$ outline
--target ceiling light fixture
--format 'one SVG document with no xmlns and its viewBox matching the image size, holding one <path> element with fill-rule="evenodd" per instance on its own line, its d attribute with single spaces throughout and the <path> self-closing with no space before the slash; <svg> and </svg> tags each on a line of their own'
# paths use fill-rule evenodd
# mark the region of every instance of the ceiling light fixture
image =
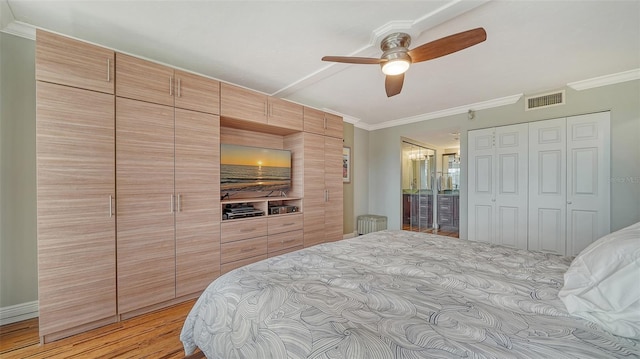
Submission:
<svg viewBox="0 0 640 359">
<path fill-rule="evenodd" d="M 392 76 L 397 75 L 403 74 L 409 69 L 410 65 L 410 60 L 401 58 L 397 58 L 386 62 L 382 64 L 382 72 L 386 75 Z"/>
<path fill-rule="evenodd" d="M 384 51 L 382 58 L 387 61 L 381 62 L 382 72 L 386 75 L 393 76 L 405 73 L 409 68 L 412 62 L 412 60 L 408 53 L 407 47 L 410 41 L 407 34 L 394 34 L 385 38 L 383 46 Z"/>
</svg>

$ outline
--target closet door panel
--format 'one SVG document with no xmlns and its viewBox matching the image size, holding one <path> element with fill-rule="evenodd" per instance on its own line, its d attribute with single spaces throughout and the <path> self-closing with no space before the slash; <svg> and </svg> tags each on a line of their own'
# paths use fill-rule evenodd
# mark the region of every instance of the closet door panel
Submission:
<svg viewBox="0 0 640 359">
<path fill-rule="evenodd" d="M 549 120 L 529 123 L 529 222 L 528 249 L 549 252 L 564 255 L 566 250 L 566 118 Z"/>
<path fill-rule="evenodd" d="M 335 241 L 343 239 L 343 188 L 342 171 L 343 167 L 342 160 L 342 151 L 343 147 L 341 138 L 325 137 L 325 147 L 324 151 L 325 157 L 325 188 L 327 189 L 328 197 L 325 206 L 325 229 L 327 241 Z"/>
<path fill-rule="evenodd" d="M 567 202 L 569 238 L 567 255 L 577 255 L 581 250 L 600 237 L 610 232 L 610 190 L 609 186 L 610 164 L 610 112 L 597 113 L 567 118 Z M 587 224 L 593 224 L 594 228 L 589 228 Z"/>
<path fill-rule="evenodd" d="M 175 113 L 175 167 L 176 217 L 176 296 L 178 297 L 204 290 L 208 284 L 220 275 L 220 180 L 219 164 L 220 160 L 219 149 L 219 116 L 177 109 Z"/>
<path fill-rule="evenodd" d="M 470 240 L 490 242 L 493 235 L 493 222 L 495 202 L 494 187 L 494 157 L 493 138 L 494 128 L 487 129 L 468 131 L 468 163 L 469 167 L 468 186 L 469 197 L 468 198 L 468 235 Z"/>
<path fill-rule="evenodd" d="M 497 233 L 493 243 L 501 244 L 527 250 L 528 221 L 528 124 L 520 124 L 495 128 L 496 175 L 497 180 L 495 197 L 497 221 Z"/>
<path fill-rule="evenodd" d="M 304 207 L 303 211 L 304 229 L 304 246 L 307 247 L 325 242 L 325 197 L 324 170 L 325 166 L 324 145 L 324 136 L 308 133 L 304 133 Z"/>
<path fill-rule="evenodd" d="M 120 314 L 175 298 L 175 292 L 174 189 L 174 108 L 170 107 L 120 98 L 116 99 L 116 162 L 117 184 L 117 212 L 118 216 L 117 233 L 118 303 Z"/>
<path fill-rule="evenodd" d="M 37 81 L 36 139 L 37 175 L 37 203 L 39 319 L 40 336 L 44 336 L 108 318 L 116 319 L 116 287 L 115 218 L 112 214 L 110 199 L 115 196 L 114 131 L 114 96 L 106 94 L 72 88 Z"/>
</svg>

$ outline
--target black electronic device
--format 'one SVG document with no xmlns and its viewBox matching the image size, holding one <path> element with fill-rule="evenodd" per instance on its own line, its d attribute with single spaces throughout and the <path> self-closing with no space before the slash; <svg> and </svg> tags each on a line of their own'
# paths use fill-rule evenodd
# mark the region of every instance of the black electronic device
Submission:
<svg viewBox="0 0 640 359">
<path fill-rule="evenodd" d="M 298 212 L 298 208 L 297 206 L 287 205 L 282 205 L 280 206 L 273 206 L 269 207 L 269 214 L 273 215 L 277 214 L 281 214 Z"/>
</svg>

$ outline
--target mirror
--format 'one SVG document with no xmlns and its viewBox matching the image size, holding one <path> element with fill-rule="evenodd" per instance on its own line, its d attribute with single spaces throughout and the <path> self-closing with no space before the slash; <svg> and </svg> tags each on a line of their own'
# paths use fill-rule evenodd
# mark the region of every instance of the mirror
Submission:
<svg viewBox="0 0 640 359">
<path fill-rule="evenodd" d="M 442 155 L 442 175 L 441 179 L 442 181 L 440 189 L 441 189 L 441 193 L 450 193 L 459 191 L 460 185 L 460 156 L 456 153 L 447 153 Z"/>
</svg>

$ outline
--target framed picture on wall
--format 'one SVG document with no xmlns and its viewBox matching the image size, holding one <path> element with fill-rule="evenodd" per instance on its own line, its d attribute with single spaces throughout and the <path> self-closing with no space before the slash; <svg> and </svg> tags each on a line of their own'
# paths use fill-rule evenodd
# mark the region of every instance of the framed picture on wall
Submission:
<svg viewBox="0 0 640 359">
<path fill-rule="evenodd" d="M 350 147 L 343 147 L 343 167 L 342 171 L 343 177 L 343 183 L 350 183 L 351 179 L 351 151 Z"/>
</svg>

